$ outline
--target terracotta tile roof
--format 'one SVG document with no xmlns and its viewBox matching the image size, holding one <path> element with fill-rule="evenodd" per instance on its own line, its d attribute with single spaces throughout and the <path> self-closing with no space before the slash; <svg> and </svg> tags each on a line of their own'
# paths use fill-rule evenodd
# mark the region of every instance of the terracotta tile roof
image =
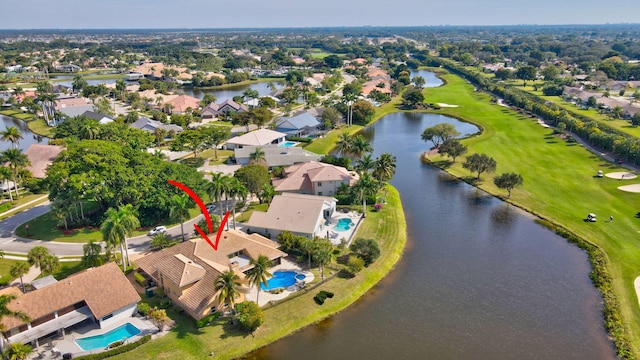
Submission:
<svg viewBox="0 0 640 360">
<path fill-rule="evenodd" d="M 285 178 L 283 179 L 274 180 L 273 184 L 277 192 L 296 191 L 302 191 L 311 192 L 312 188 L 312 182 L 325 181 L 335 181 L 348 180 L 350 185 L 357 180 L 357 177 L 349 173 L 346 168 L 320 162 L 312 161 L 307 162 L 290 166 L 284 170 Z"/>
<path fill-rule="evenodd" d="M 28 158 L 31 164 L 25 168 L 30 171 L 35 178 L 46 178 L 46 169 L 58 156 L 64 149 L 64 147 L 51 145 L 39 144 L 32 144 L 25 152 L 25 154 Z"/>
<path fill-rule="evenodd" d="M 216 280 L 221 273 L 229 269 L 231 265 L 229 255 L 241 251 L 248 257 L 255 258 L 260 255 L 265 255 L 272 260 L 288 255 L 278 249 L 278 244 L 257 234 L 248 235 L 240 231 L 230 230 L 223 233 L 216 251 L 201 238 L 193 239 L 148 255 L 136 261 L 136 265 L 147 274 L 158 280 L 161 273 L 164 279 L 168 279 L 182 288 L 182 294 L 178 298 L 180 305 L 197 314 L 216 303 L 214 285 Z M 251 266 L 245 266 L 238 269 L 243 271 L 248 270 Z M 240 277 L 244 280 L 244 275 L 239 273 Z"/>
<path fill-rule="evenodd" d="M 33 320 L 37 319 L 74 304 L 85 301 L 95 318 L 101 318 L 111 313 L 141 300 L 138 294 L 114 261 L 96 268 L 91 268 L 70 276 L 56 283 L 38 290 L 23 294 L 9 304 L 11 310 L 24 312 Z M 12 317 L 4 317 L 1 322 L 7 330 L 23 324 L 22 320 Z"/>
<path fill-rule="evenodd" d="M 174 113 L 182 113 L 186 112 L 188 108 L 195 110 L 199 109 L 200 105 L 199 104 L 199 99 L 191 96 L 185 95 L 180 95 L 163 103 L 165 104 L 169 104 L 173 106 L 172 111 Z"/>
</svg>

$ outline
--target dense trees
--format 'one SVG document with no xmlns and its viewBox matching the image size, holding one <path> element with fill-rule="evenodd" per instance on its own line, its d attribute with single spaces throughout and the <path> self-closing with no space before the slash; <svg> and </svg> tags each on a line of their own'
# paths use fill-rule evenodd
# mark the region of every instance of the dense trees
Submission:
<svg viewBox="0 0 640 360">
<path fill-rule="evenodd" d="M 72 218 L 76 206 L 80 206 L 83 201 L 94 201 L 99 204 L 98 215 L 110 207 L 116 208 L 122 204 L 131 204 L 137 207 L 141 224 L 147 226 L 167 217 L 170 210 L 170 198 L 181 191 L 168 183 L 169 178 L 184 184 L 202 195 L 204 182 L 202 175 L 194 169 L 184 165 L 164 161 L 150 154 L 116 143 L 99 140 L 86 140 L 71 143 L 67 147 L 49 168 L 47 180 L 50 201 L 60 205 L 65 218 Z M 99 226 L 99 222 L 93 225 Z"/>
<path fill-rule="evenodd" d="M 264 184 L 269 183 L 270 181 L 270 176 L 268 170 L 264 166 L 256 164 L 250 164 L 239 169 L 235 172 L 234 176 L 245 186 L 249 193 L 259 196 Z M 261 202 L 263 200 L 259 198 Z"/>
</svg>

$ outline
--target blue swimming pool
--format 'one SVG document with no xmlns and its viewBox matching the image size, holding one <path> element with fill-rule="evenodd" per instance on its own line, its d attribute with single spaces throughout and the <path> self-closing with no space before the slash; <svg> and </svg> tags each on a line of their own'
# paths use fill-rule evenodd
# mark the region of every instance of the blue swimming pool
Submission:
<svg viewBox="0 0 640 360">
<path fill-rule="evenodd" d="M 284 142 L 279 144 L 279 146 L 288 147 L 296 146 L 298 143 L 299 142 L 290 141 L 286 141 Z"/>
<path fill-rule="evenodd" d="M 337 225 L 334 227 L 336 231 L 346 231 L 350 229 L 353 224 L 353 223 L 352 219 L 348 218 L 341 218 L 340 220 L 339 218 Z"/>
<path fill-rule="evenodd" d="M 101 349 L 105 348 L 110 344 L 117 341 L 128 339 L 142 332 L 137 327 L 130 323 L 127 323 L 103 334 L 77 339 L 75 341 L 81 349 L 86 351 L 96 349 Z"/>
<path fill-rule="evenodd" d="M 297 280 L 303 281 L 306 277 L 305 275 L 294 271 L 277 271 L 273 273 L 272 278 L 268 279 L 267 284 L 261 282 L 261 290 L 270 290 L 274 289 L 287 287 L 295 284 Z"/>
</svg>

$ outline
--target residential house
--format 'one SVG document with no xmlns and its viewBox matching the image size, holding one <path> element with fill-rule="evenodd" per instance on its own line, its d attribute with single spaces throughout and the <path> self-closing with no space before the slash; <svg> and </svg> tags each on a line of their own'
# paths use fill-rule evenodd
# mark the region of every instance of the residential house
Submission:
<svg viewBox="0 0 640 360">
<path fill-rule="evenodd" d="M 55 69 L 58 72 L 78 72 L 82 71 L 82 68 L 79 66 L 72 64 L 66 64 L 68 65 L 64 65 L 56 66 Z"/>
<path fill-rule="evenodd" d="M 174 131 L 177 133 L 184 131 L 182 127 L 174 124 L 165 124 L 159 121 L 153 120 L 145 117 L 141 117 L 130 125 L 131 127 L 147 131 L 152 132 L 159 128 L 168 131 Z"/>
<path fill-rule="evenodd" d="M 242 104 L 239 104 L 232 100 L 231 99 L 227 99 L 218 106 L 218 112 L 221 114 L 230 115 L 228 114 L 243 112 L 248 111 L 248 107 Z"/>
<path fill-rule="evenodd" d="M 189 109 L 196 110 L 200 108 L 199 99 L 188 95 L 183 94 L 172 98 L 164 102 L 162 106 L 163 108 L 168 106 L 172 114 L 182 114 L 188 112 Z"/>
<path fill-rule="evenodd" d="M 29 316 L 30 321 L 25 322 L 15 317 L 6 316 L 2 318 L 3 334 L 9 343 L 34 343 L 37 347 L 40 339 L 56 334 L 64 334 L 66 329 L 74 325 L 84 322 L 94 323 L 102 328 L 110 326 L 134 315 L 137 310 L 137 304 L 141 298 L 114 261 L 102 266 L 88 269 L 39 289 L 23 294 L 18 287 L 12 287 L 0 290 L 0 294 L 12 294 L 18 297 L 7 305 L 13 311 L 21 311 Z"/>
<path fill-rule="evenodd" d="M 321 125 L 319 120 L 308 112 L 305 112 L 298 115 L 290 117 L 281 117 L 276 124 L 276 131 L 281 132 L 293 137 L 302 137 L 311 135 L 315 135 L 320 131 Z"/>
<path fill-rule="evenodd" d="M 217 119 L 220 114 L 219 109 L 219 105 L 213 102 L 209 104 L 201 111 L 201 116 L 202 120 L 208 120 Z"/>
<path fill-rule="evenodd" d="M 237 273 L 243 282 L 245 278 L 245 273 L 254 267 L 249 261 L 257 259 L 261 255 L 267 256 L 274 265 L 280 264 L 281 258 L 288 255 L 278 249 L 279 244 L 256 233 L 249 235 L 237 230 L 230 230 L 222 233 L 217 250 L 215 250 L 202 238 L 192 239 L 179 244 L 148 255 L 136 261 L 139 271 L 144 274 L 164 290 L 164 294 L 196 320 L 200 319 L 222 308 L 224 304 L 219 304 L 214 287 L 215 282 L 222 272 L 231 269 Z M 248 289 L 245 285 L 242 290 L 237 302 L 242 302 Z"/>
<path fill-rule="evenodd" d="M 85 111 L 85 112 L 81 114 L 81 115 L 86 117 L 90 119 L 98 121 L 101 124 L 106 124 L 114 121 L 114 119 L 107 115 L 105 115 L 91 111 Z"/>
<path fill-rule="evenodd" d="M 64 147 L 44 144 L 31 144 L 24 153 L 31 163 L 25 168 L 32 173 L 33 177 L 42 179 L 46 178 L 46 172 L 47 168 L 58 156 L 64 149 Z"/>
<path fill-rule="evenodd" d="M 322 155 L 316 154 L 299 147 L 291 146 L 267 145 L 258 147 L 264 152 L 265 163 L 268 167 L 285 166 L 311 161 L 317 161 L 322 158 Z M 245 165 L 250 163 L 251 154 L 255 153 L 258 146 L 244 146 L 243 148 L 234 148 L 234 157 L 237 164 Z"/>
<path fill-rule="evenodd" d="M 277 192 L 287 192 L 303 194 L 308 194 L 320 196 L 334 196 L 343 185 L 352 186 L 359 178 L 358 174 L 343 167 L 342 167 L 315 161 L 310 161 L 293 165 L 286 168 L 283 172 L 284 178 L 273 180 L 273 185 Z"/>
<path fill-rule="evenodd" d="M 337 200 L 331 197 L 291 193 L 283 193 L 274 197 L 269 206 L 267 212 L 262 212 L 254 211 L 246 224 L 247 230 L 268 233 L 274 238 L 283 231 L 290 231 L 296 235 L 303 236 L 311 239 L 315 236 L 325 237 L 329 228 L 326 224 L 335 211 Z"/>
<path fill-rule="evenodd" d="M 140 72 L 129 72 L 131 73 L 124 74 L 124 80 L 127 81 L 136 81 L 144 78 L 144 74 L 143 74 Z"/>
<path fill-rule="evenodd" d="M 232 138 L 227 141 L 225 147 L 230 150 L 247 146 L 262 146 L 270 144 L 279 144 L 284 142 L 286 137 L 285 133 L 262 128 L 257 130 L 249 132 L 243 135 Z"/>
</svg>

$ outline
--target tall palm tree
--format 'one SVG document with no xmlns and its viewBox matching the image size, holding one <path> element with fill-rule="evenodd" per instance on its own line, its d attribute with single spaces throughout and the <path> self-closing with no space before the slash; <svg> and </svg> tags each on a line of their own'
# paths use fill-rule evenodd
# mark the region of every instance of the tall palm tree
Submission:
<svg viewBox="0 0 640 360">
<path fill-rule="evenodd" d="M 233 215 L 233 225 L 234 231 L 236 228 L 236 209 L 237 201 L 240 200 L 243 202 L 245 201 L 248 195 L 248 191 L 246 187 L 235 177 L 231 177 L 229 181 L 229 187 L 228 191 L 229 195 L 233 201 L 232 209 Z"/>
<path fill-rule="evenodd" d="M 22 87 L 18 86 L 16 86 L 13 90 L 13 95 L 16 99 L 22 95 L 26 94 L 25 93 L 24 89 Z"/>
<path fill-rule="evenodd" d="M 269 183 L 265 183 L 262 188 L 260 194 L 260 198 L 262 201 L 266 201 L 270 205 L 271 201 L 276 194 L 276 193 L 275 189 L 273 185 Z"/>
<path fill-rule="evenodd" d="M 351 126 L 352 124 L 352 115 L 353 105 L 357 99 L 357 95 L 353 93 L 349 92 L 350 93 L 345 93 L 343 96 L 343 102 L 348 105 L 347 122 L 347 126 Z"/>
<path fill-rule="evenodd" d="M 20 140 L 23 139 L 23 136 L 18 128 L 14 126 L 10 126 L 5 128 L 5 130 L 0 132 L 0 140 L 4 141 L 8 141 L 11 142 L 12 148 L 17 148 L 18 145 Z"/>
<path fill-rule="evenodd" d="M 93 241 L 89 241 L 89 243 L 83 245 L 83 250 L 82 265 L 85 267 L 93 267 L 102 265 L 103 259 L 100 253 L 102 251 L 102 247 L 100 243 L 94 243 Z"/>
<path fill-rule="evenodd" d="M 382 153 L 375 161 L 373 171 L 373 175 L 378 181 L 383 182 L 389 181 L 393 177 L 395 173 L 396 167 L 396 157 L 389 153 Z"/>
<path fill-rule="evenodd" d="M 100 229 L 103 235 L 103 239 L 111 248 L 120 245 L 123 269 L 124 271 L 128 265 L 129 267 L 128 246 L 125 238 L 132 235 L 134 229 L 140 227 L 140 223 L 137 217 L 137 210 L 130 204 L 120 206 L 117 210 L 113 208 L 110 208 L 105 212 L 106 220 L 101 224 Z"/>
<path fill-rule="evenodd" d="M 52 254 L 49 254 L 42 260 L 41 265 L 41 269 L 43 274 L 45 274 L 52 275 L 52 274 L 60 269 L 60 263 L 58 257 Z"/>
<path fill-rule="evenodd" d="M 0 164 L 0 180 L 4 185 L 4 186 L 8 191 L 11 203 L 12 201 L 13 203 L 13 196 L 9 186 L 8 182 L 12 177 L 12 171 L 8 167 L 2 166 Z"/>
<path fill-rule="evenodd" d="M 364 154 L 369 153 L 373 151 L 373 149 L 369 141 L 362 135 L 358 135 L 353 139 L 352 148 L 352 155 L 356 158 L 361 159 Z"/>
<path fill-rule="evenodd" d="M 47 124 L 51 124 L 51 121 L 55 121 L 56 117 L 56 112 L 55 108 L 57 96 L 54 94 L 42 93 L 44 94 L 39 94 L 35 101 L 41 104 L 44 119 Z"/>
<path fill-rule="evenodd" d="M 50 255 L 49 251 L 46 247 L 42 246 L 36 246 L 29 250 L 27 255 L 27 259 L 29 264 L 37 266 L 42 271 L 42 263 L 45 258 Z"/>
<path fill-rule="evenodd" d="M 16 195 L 16 199 L 20 198 L 18 190 L 19 186 L 18 181 L 18 174 L 21 169 L 31 164 L 27 156 L 19 149 L 8 149 L 0 153 L 0 161 L 8 162 L 9 167 L 12 171 L 13 175 L 13 179 Z"/>
<path fill-rule="evenodd" d="M 234 308 L 235 301 L 240 295 L 240 289 L 242 285 L 240 277 L 232 270 L 230 269 L 223 272 L 216 280 L 214 286 L 216 296 L 220 307 L 225 305 L 226 303 L 231 312 Z"/>
<path fill-rule="evenodd" d="M 224 218 L 223 217 L 222 200 L 222 195 L 228 190 L 227 185 L 228 187 L 229 181 L 225 178 L 229 177 L 222 173 L 212 173 L 212 177 L 211 181 L 208 185 L 207 189 L 211 199 L 218 202 L 218 206 L 220 213 L 220 219 Z"/>
<path fill-rule="evenodd" d="M 250 163 L 259 164 L 263 163 L 266 161 L 265 154 L 261 147 L 256 147 L 254 151 L 250 155 Z"/>
<path fill-rule="evenodd" d="M 268 278 L 273 275 L 268 271 L 272 264 L 268 257 L 263 255 L 259 255 L 257 259 L 251 259 L 249 264 L 255 266 L 247 272 L 247 279 L 250 285 L 256 285 L 258 291 L 256 301 L 259 305 L 259 295 L 261 291 L 261 283 L 263 282 L 267 285 Z"/>
<path fill-rule="evenodd" d="M 315 243 L 313 254 L 314 261 L 317 263 L 321 270 L 321 281 L 324 282 L 324 270 L 326 265 L 330 264 L 332 260 L 332 256 L 333 246 L 328 240 L 324 239 L 325 240 L 316 240 Z"/>
<path fill-rule="evenodd" d="M 189 209 L 191 205 L 190 199 L 188 195 L 185 194 L 181 195 L 175 195 L 171 198 L 170 213 L 170 217 L 174 219 L 179 219 L 181 224 L 181 228 L 182 240 L 185 241 L 184 224 L 185 219 L 189 218 Z"/>
<path fill-rule="evenodd" d="M 29 316 L 25 313 L 20 311 L 13 311 L 8 308 L 8 304 L 17 298 L 17 296 L 12 294 L 7 294 L 5 295 L 0 295 L 0 330 L 6 330 L 2 324 L 2 319 L 6 316 L 16 317 L 23 321 L 23 322 L 27 322 L 31 320 Z M 1 344 L 0 345 L 4 345 L 4 335 L 0 335 L 1 336 L 0 340 Z"/>
<path fill-rule="evenodd" d="M 348 133 L 344 132 L 340 134 L 339 139 L 336 144 L 336 149 L 342 157 L 350 156 L 352 152 L 353 146 L 353 139 Z"/>
<path fill-rule="evenodd" d="M 376 193 L 378 189 L 378 183 L 369 173 L 365 173 L 361 175 L 359 180 L 354 184 L 353 189 L 355 192 L 355 196 L 357 200 L 361 200 L 363 205 L 363 216 L 366 217 L 366 198 Z"/>
<path fill-rule="evenodd" d="M 18 262 L 11 266 L 10 271 L 10 275 L 14 278 L 15 278 L 19 277 L 21 282 L 21 287 L 24 291 L 24 287 L 23 276 L 29 272 L 29 267 L 28 263 L 24 262 Z"/>
<path fill-rule="evenodd" d="M 374 170 L 376 161 L 372 158 L 371 154 L 366 154 L 357 162 L 356 167 L 356 169 L 360 175 L 361 174 L 371 171 L 369 170 Z"/>
<path fill-rule="evenodd" d="M 80 135 L 82 139 L 93 140 L 97 138 L 100 133 L 100 124 L 98 121 L 91 119 L 87 119 L 81 126 L 80 131 Z"/>
</svg>

